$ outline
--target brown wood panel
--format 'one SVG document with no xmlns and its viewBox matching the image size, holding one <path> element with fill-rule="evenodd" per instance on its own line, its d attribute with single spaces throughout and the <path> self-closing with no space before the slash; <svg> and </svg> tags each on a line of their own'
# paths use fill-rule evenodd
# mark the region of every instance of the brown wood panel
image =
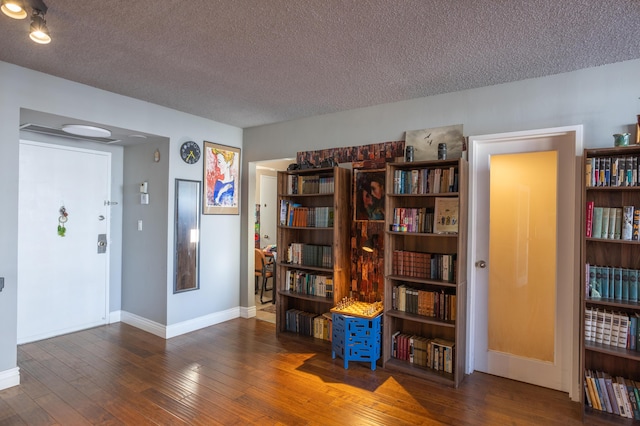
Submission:
<svg viewBox="0 0 640 426">
<path fill-rule="evenodd" d="M 97 328 L 20 346 L 17 354 L 23 385 L 0 391 L 0 425 L 109 424 L 220 424 L 229 425 L 324 424 L 328 425 L 367 424 L 373 425 L 428 424 L 485 425 L 489 424 L 550 425 L 583 425 L 580 404 L 571 402 L 566 394 L 480 373 L 469 375 L 457 389 L 449 385 L 423 379 L 411 373 L 380 368 L 372 372 L 369 363 L 350 362 L 346 370 L 341 359 L 332 359 L 329 344 L 313 339 L 302 339 L 289 333 L 276 334 L 274 324 L 251 319 L 237 319 L 168 340 L 162 339 L 121 323 Z M 609 416 L 589 417 L 588 424 L 608 424 Z"/>
</svg>

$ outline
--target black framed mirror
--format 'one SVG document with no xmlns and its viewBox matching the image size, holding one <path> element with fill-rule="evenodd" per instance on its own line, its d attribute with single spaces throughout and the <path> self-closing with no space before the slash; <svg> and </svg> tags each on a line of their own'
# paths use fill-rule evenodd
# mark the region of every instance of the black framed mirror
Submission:
<svg viewBox="0 0 640 426">
<path fill-rule="evenodd" d="M 174 293 L 199 289 L 199 246 L 200 226 L 201 182 L 192 180 L 176 179 L 175 192 L 175 230 L 174 241 L 175 247 L 174 270 Z"/>
</svg>

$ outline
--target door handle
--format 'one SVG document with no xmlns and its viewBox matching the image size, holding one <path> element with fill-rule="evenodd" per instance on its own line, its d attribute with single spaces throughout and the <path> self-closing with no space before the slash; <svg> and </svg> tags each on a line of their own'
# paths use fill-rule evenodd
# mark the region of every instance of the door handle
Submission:
<svg viewBox="0 0 640 426">
<path fill-rule="evenodd" d="M 266 234 L 265 235 L 264 233 L 263 238 L 267 239 L 271 238 Z"/>
<path fill-rule="evenodd" d="M 475 262 L 475 266 L 479 268 L 486 268 L 486 261 L 482 260 L 480 260 Z"/>
</svg>

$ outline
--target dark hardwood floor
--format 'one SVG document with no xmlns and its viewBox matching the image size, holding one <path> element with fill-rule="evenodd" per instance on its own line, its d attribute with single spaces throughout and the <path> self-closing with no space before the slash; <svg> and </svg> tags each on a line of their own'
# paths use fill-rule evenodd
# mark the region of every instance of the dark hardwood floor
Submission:
<svg viewBox="0 0 640 426">
<path fill-rule="evenodd" d="M 23 384 L 0 392 L 0 425 L 171 424 L 232 425 L 431 425 L 442 424 L 465 425 L 567 425 L 583 424 L 579 404 L 571 402 L 566 394 L 478 373 L 468 376 L 457 390 L 379 368 L 372 372 L 366 363 L 351 362 L 346 371 L 341 359 L 332 360 L 329 345 L 286 335 L 276 339 L 274 324 L 253 319 L 237 319 L 168 340 L 162 339 L 122 323 L 105 326 L 20 346 L 17 355 Z"/>
</svg>

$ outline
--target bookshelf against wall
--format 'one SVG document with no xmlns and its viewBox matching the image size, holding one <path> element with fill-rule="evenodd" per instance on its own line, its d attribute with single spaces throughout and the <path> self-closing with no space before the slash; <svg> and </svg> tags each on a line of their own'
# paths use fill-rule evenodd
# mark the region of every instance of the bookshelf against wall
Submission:
<svg viewBox="0 0 640 426">
<path fill-rule="evenodd" d="M 640 146 L 593 149 L 585 149 L 584 158 L 583 199 L 585 203 L 583 215 L 582 261 L 583 267 L 581 293 L 581 374 L 584 391 L 581 398 L 586 416 L 625 417 L 640 420 L 640 381 L 640 343 L 637 339 L 640 308 L 638 297 L 638 277 L 640 269 L 640 242 L 638 238 L 638 231 L 640 224 L 640 172 L 639 168 Z"/>
<path fill-rule="evenodd" d="M 464 378 L 466 346 L 467 203 L 468 193 L 467 186 L 468 164 L 465 159 L 415 162 L 391 163 L 387 165 L 386 174 L 385 265 L 383 354 L 383 367 L 397 369 L 422 377 L 457 387 Z"/>
<path fill-rule="evenodd" d="M 325 338 L 329 340 L 326 334 L 327 314 L 337 301 L 348 296 L 350 283 L 350 252 L 349 247 L 351 223 L 351 170 L 339 167 L 317 168 L 282 172 L 278 172 L 278 199 L 280 211 L 278 226 L 277 248 L 278 256 L 276 278 L 277 282 L 276 309 L 276 333 L 290 332 L 318 337 L 323 334 L 313 327 L 319 322 L 325 326 Z"/>
</svg>

